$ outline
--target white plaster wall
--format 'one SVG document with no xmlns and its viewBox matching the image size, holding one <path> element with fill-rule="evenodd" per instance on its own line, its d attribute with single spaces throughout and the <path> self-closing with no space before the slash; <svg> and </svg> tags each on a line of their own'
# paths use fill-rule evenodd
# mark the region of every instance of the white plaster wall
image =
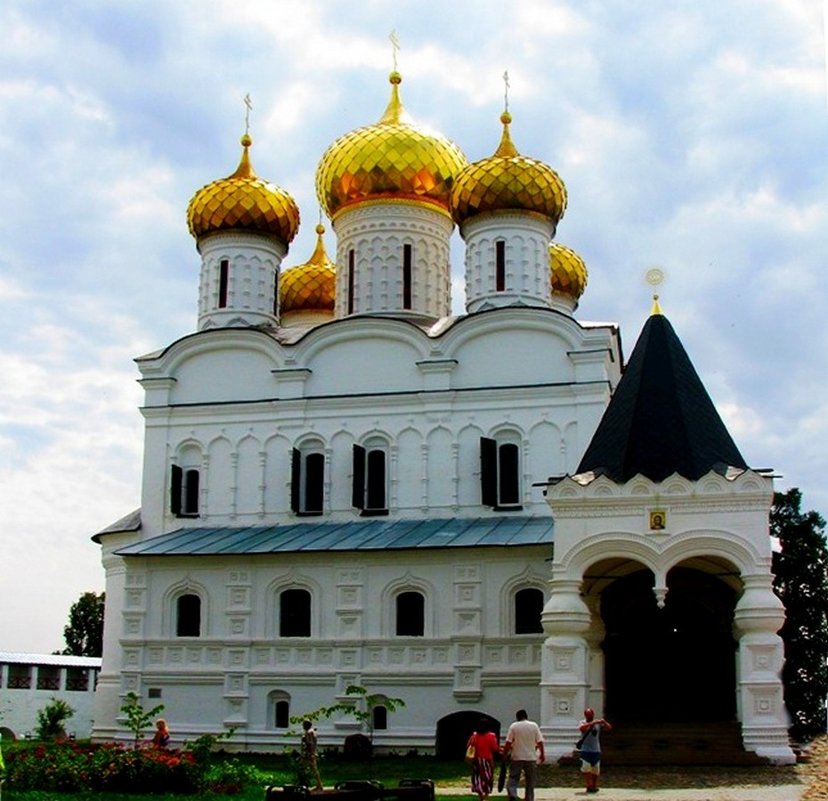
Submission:
<svg viewBox="0 0 828 801">
<path fill-rule="evenodd" d="M 130 559 L 120 606 L 125 619 L 141 618 L 140 624 L 124 626 L 119 696 L 131 690 L 148 700 L 149 688 L 157 690 L 176 739 L 237 725 L 239 730 L 233 741 L 238 747 L 279 748 L 285 743 L 282 731 L 274 729 L 269 695 L 276 690 L 290 695 L 292 715 L 333 703 L 349 683 L 360 683 L 371 691 L 405 699 L 407 707 L 391 715 L 385 742 L 396 747 L 431 747 L 438 718 L 459 710 L 485 711 L 508 724 L 519 705 L 536 709 L 542 635 L 511 635 L 513 592 L 528 586 L 543 589 L 548 545 L 509 548 L 445 549 L 423 552 L 360 552 L 357 562 L 351 553 L 300 554 L 199 559 Z M 287 587 L 307 587 L 313 598 L 312 638 L 278 638 L 278 592 Z M 425 637 L 397 637 L 391 633 L 393 592 L 414 587 L 427 595 Z M 182 638 L 172 636 L 172 607 L 177 591 L 197 591 L 202 597 L 204 612 L 202 637 Z M 344 720 L 321 723 L 322 743 L 339 744 L 352 729 Z M 97 729 L 115 731 L 113 696 L 107 709 L 99 707 Z"/>
</svg>

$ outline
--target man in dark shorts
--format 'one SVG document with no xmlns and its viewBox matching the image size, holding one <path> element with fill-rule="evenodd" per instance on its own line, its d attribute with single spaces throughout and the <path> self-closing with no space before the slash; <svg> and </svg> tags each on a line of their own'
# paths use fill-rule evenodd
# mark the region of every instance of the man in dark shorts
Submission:
<svg viewBox="0 0 828 801">
<path fill-rule="evenodd" d="M 578 725 L 583 741 L 580 747 L 581 771 L 585 778 L 587 793 L 598 793 L 598 778 L 600 774 L 601 746 L 599 737 L 601 730 L 611 731 L 612 727 L 608 721 L 602 718 L 595 719 L 594 709 L 588 708 L 584 711 L 584 720 Z"/>
</svg>

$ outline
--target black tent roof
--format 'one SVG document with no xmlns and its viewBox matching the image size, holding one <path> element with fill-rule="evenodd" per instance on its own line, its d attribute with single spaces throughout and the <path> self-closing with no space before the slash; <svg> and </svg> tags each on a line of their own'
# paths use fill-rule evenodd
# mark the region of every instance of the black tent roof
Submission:
<svg viewBox="0 0 828 801">
<path fill-rule="evenodd" d="M 640 473 L 654 481 L 662 481 L 675 472 L 693 481 L 713 470 L 723 472 L 729 467 L 747 469 L 747 465 L 721 419 L 672 326 L 661 313 L 653 313 L 645 324 L 620 381 L 579 466 L 577 473 L 604 474 L 618 482 L 625 482 Z"/>
</svg>

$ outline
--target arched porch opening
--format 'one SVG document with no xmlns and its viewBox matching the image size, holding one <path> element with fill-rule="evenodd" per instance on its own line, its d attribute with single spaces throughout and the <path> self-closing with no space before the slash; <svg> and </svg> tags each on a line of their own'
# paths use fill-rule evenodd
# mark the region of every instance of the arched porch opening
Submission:
<svg viewBox="0 0 828 801">
<path fill-rule="evenodd" d="M 599 612 L 604 630 L 602 646 L 604 657 L 605 713 L 611 720 L 627 722 L 698 723 L 736 719 L 736 643 L 732 632 L 734 610 L 741 586 L 737 570 L 721 558 L 695 557 L 675 565 L 666 575 L 666 595 L 661 591 L 662 605 L 657 602 L 655 574 L 649 568 L 630 560 L 606 560 L 588 571 L 585 581 L 594 597 L 592 608 Z"/>
<path fill-rule="evenodd" d="M 435 753 L 438 758 L 462 760 L 465 754 L 467 741 L 470 736 L 477 728 L 481 719 L 484 718 L 488 721 L 490 729 L 500 739 L 501 722 L 481 711 L 458 711 L 445 716 L 438 720 L 435 743 Z"/>
</svg>

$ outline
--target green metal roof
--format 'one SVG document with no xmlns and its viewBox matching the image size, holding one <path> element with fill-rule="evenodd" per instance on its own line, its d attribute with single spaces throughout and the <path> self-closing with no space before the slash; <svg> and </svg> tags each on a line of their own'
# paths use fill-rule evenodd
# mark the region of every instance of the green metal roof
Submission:
<svg viewBox="0 0 828 801">
<path fill-rule="evenodd" d="M 123 556 L 175 556 L 290 553 L 301 552 L 356 551 L 506 546 L 551 544 L 553 540 L 553 522 L 551 518 L 508 515 L 496 517 L 411 520 L 370 519 L 345 522 L 298 523 L 267 526 L 233 527 L 203 527 L 183 528 L 119 549 L 116 553 Z"/>
</svg>

